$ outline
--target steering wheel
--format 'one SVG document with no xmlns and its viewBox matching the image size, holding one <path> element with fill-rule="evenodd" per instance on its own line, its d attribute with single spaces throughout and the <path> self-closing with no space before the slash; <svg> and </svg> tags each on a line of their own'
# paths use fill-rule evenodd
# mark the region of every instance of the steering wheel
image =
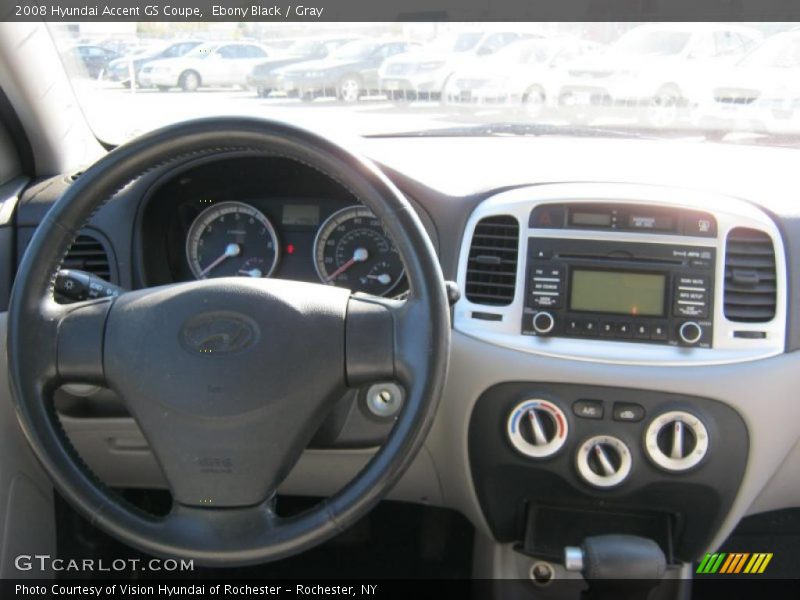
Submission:
<svg viewBox="0 0 800 600">
<path fill-rule="evenodd" d="M 8 349 L 10 378 L 21 426 L 32 448 L 61 494 L 96 525 L 126 543 L 152 555 L 185 557 L 210 566 L 245 565 L 279 559 L 319 544 L 363 517 L 388 491 L 413 460 L 430 427 L 446 376 L 450 340 L 448 304 L 443 277 L 433 247 L 412 207 L 374 164 L 317 135 L 282 123 L 248 118 L 215 118 L 182 123 L 147 134 L 108 153 L 82 175 L 47 213 L 30 243 L 17 273 L 8 316 Z M 320 284 L 253 278 L 221 278 L 142 289 L 111 298 L 60 306 L 53 299 L 54 279 L 65 253 L 91 215 L 121 189 L 150 170 L 189 158 L 243 151 L 297 161 L 334 179 L 376 214 L 397 247 L 406 269 L 410 292 L 404 301 L 382 299 Z M 92 382 L 116 391 L 138 423 L 167 480 L 174 501 L 169 515 L 157 517 L 136 509 L 98 480 L 83 463 L 59 426 L 52 401 L 54 391 L 65 382 Z M 348 387 L 388 379 L 396 380 L 407 390 L 404 406 L 386 441 L 357 476 L 340 491 L 302 514 L 284 518 L 275 512 L 276 491 L 331 408 Z"/>
</svg>

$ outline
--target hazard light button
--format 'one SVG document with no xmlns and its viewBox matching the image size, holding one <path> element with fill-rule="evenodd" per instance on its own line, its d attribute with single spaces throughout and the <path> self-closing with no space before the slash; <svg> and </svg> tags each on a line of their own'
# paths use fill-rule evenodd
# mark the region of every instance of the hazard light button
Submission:
<svg viewBox="0 0 800 600">
<path fill-rule="evenodd" d="M 529 227 L 534 228 L 563 228 L 565 225 L 566 213 L 564 205 L 542 205 L 534 208 L 529 219 Z"/>
</svg>

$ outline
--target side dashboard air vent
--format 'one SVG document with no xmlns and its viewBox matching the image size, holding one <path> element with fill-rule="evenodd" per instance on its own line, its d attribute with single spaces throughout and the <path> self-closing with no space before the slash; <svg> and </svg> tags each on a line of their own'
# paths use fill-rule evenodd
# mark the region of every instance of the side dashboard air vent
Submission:
<svg viewBox="0 0 800 600">
<path fill-rule="evenodd" d="M 516 219 L 510 216 L 496 216 L 485 218 L 479 221 L 474 230 L 469 253 L 466 277 L 466 299 L 477 304 L 500 306 L 507 305 L 513 301 L 515 290 L 518 257 L 519 225 Z"/>
<path fill-rule="evenodd" d="M 742 322 L 768 322 L 775 316 L 777 291 L 776 280 L 775 250 L 770 236 L 761 231 L 741 227 L 730 230 L 726 242 L 725 276 L 724 289 L 724 313 L 728 320 Z"/>
<path fill-rule="evenodd" d="M 107 281 L 113 281 L 108 251 L 99 239 L 89 234 L 81 233 L 76 239 L 68 251 L 62 263 L 62 268 L 82 270 L 93 274 Z"/>
</svg>

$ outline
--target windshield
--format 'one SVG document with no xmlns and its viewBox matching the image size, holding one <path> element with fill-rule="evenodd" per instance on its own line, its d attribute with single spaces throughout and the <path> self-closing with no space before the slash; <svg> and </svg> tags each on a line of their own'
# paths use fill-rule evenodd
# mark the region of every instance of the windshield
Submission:
<svg viewBox="0 0 800 600">
<path fill-rule="evenodd" d="M 493 56 L 493 60 L 499 62 L 519 63 L 534 64 L 546 62 L 556 49 L 554 44 L 538 40 L 523 40 L 511 44 L 497 51 Z"/>
<path fill-rule="evenodd" d="M 481 32 L 463 32 L 465 33 L 445 35 L 434 40 L 428 45 L 428 49 L 433 52 L 451 52 L 460 53 L 469 51 L 476 47 L 482 36 Z"/>
<path fill-rule="evenodd" d="M 739 64 L 744 67 L 762 67 L 795 68 L 800 67 L 800 34 L 787 35 L 778 35 L 768 40 L 744 57 Z"/>
<path fill-rule="evenodd" d="M 635 55 L 650 55 L 665 56 L 679 54 L 686 46 L 691 36 L 690 32 L 682 31 L 668 31 L 648 29 L 633 30 L 624 36 L 613 46 L 614 50 L 622 54 Z"/>
<path fill-rule="evenodd" d="M 800 132 L 800 37 L 796 23 L 528 23 L 455 23 L 433 22 L 345 23 L 130 23 L 52 23 L 48 25 L 63 60 L 52 68 L 65 69 L 91 127 L 100 139 L 113 145 L 172 122 L 218 115 L 241 115 L 282 120 L 330 134 L 363 135 L 576 135 L 621 136 L 712 143 L 797 145 Z M 173 59 L 153 52 L 174 47 Z M 320 60 L 322 46 L 330 50 L 327 59 Z M 125 59 L 112 65 L 116 52 Z M 87 50 L 68 52 L 79 45 Z"/>
<path fill-rule="evenodd" d="M 203 59 L 207 58 L 213 54 L 216 50 L 218 46 L 216 45 L 201 44 L 191 49 L 187 54 L 186 52 L 185 59 Z"/>
<path fill-rule="evenodd" d="M 298 40 L 289 45 L 286 50 L 286 54 L 293 56 L 305 56 L 313 53 L 319 45 L 319 42 L 315 40 Z"/>
</svg>

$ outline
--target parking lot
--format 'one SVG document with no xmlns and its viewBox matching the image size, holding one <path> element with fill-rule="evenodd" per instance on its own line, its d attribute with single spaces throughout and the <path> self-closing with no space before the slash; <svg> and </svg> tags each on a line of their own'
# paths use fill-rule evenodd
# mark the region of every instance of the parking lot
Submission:
<svg viewBox="0 0 800 600">
<path fill-rule="evenodd" d="M 371 135 L 404 133 L 502 123 L 513 123 L 560 126 L 579 125 L 609 131 L 611 135 L 624 134 L 687 141 L 711 139 L 733 143 L 796 146 L 800 143 L 800 136 L 793 134 L 772 135 L 755 131 L 734 131 L 723 134 L 689 127 L 657 130 L 642 126 L 635 110 L 611 116 L 600 114 L 589 123 L 573 124 L 567 116 L 550 111 L 532 120 L 521 111 L 512 108 L 480 107 L 449 107 L 436 100 L 394 104 L 381 95 L 368 96 L 351 105 L 331 97 L 307 101 L 283 97 L 260 98 L 254 91 L 230 88 L 205 88 L 189 93 L 178 90 L 130 89 L 113 82 L 75 79 L 73 84 L 98 138 L 111 143 L 120 143 L 143 133 L 173 122 L 215 115 L 250 116 L 283 120 L 333 135 Z"/>
<path fill-rule="evenodd" d="M 505 119 L 500 112 L 490 110 L 459 114 L 442 106 L 437 102 L 419 102 L 398 106 L 379 96 L 368 97 L 355 104 L 345 104 L 333 98 L 318 98 L 311 102 L 285 98 L 259 98 L 254 91 L 219 88 L 202 88 L 196 92 L 186 93 L 176 90 L 163 92 L 153 89 L 139 89 L 132 91 L 117 84 L 92 81 L 83 81 L 77 86 L 82 102 L 91 122 L 96 123 L 96 133 L 103 139 L 121 141 L 155 128 L 175 121 L 214 115 L 245 115 L 284 120 L 300 124 L 313 129 L 340 130 L 345 133 L 372 134 L 415 131 L 434 128 L 447 128 L 479 122 L 490 122 Z"/>
</svg>

